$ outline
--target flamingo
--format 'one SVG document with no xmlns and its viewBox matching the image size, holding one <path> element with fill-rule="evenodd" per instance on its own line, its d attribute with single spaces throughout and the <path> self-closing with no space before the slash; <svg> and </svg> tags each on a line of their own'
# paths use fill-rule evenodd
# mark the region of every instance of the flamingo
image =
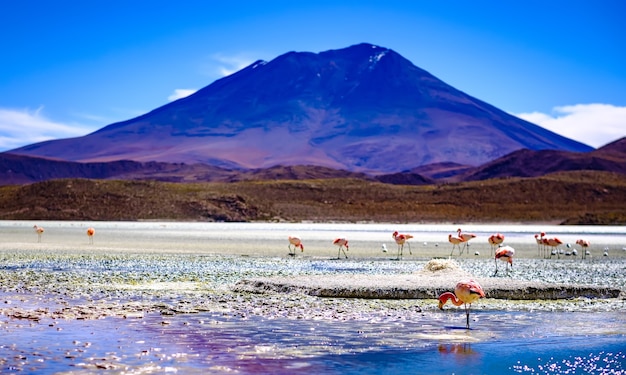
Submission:
<svg viewBox="0 0 626 375">
<path fill-rule="evenodd" d="M 554 238 L 544 239 L 544 243 L 545 245 L 553 248 L 551 254 L 557 253 L 558 256 L 558 253 L 555 248 L 564 243 L 561 240 L 555 237 Z"/>
<path fill-rule="evenodd" d="M 467 280 L 459 281 L 456 285 L 454 292 L 444 292 L 438 297 L 439 301 L 439 308 L 443 310 L 443 307 L 449 299 L 456 306 L 465 305 L 466 317 L 466 328 L 470 329 L 469 320 L 470 309 L 472 303 L 481 298 L 485 297 L 485 293 L 482 287 L 475 280 Z"/>
<path fill-rule="evenodd" d="M 33 225 L 35 226 L 33 227 L 38 236 L 38 242 L 41 242 L 42 235 L 44 232 L 44 228 L 37 225 Z"/>
<path fill-rule="evenodd" d="M 89 243 L 92 244 L 93 244 L 93 237 L 95 234 L 95 229 L 93 227 L 89 227 L 86 232 L 89 239 Z"/>
<path fill-rule="evenodd" d="M 460 228 L 457 230 L 458 236 L 458 237 L 462 239 L 464 244 L 463 250 L 459 250 L 461 255 L 463 251 L 469 245 L 468 241 L 474 238 L 476 238 L 476 235 L 472 233 L 462 233 L 461 229 Z"/>
<path fill-rule="evenodd" d="M 544 258 L 546 258 L 551 257 L 551 256 L 556 254 L 556 250 L 554 249 L 550 251 L 550 255 L 548 249 L 549 246 L 548 243 L 548 238 L 544 238 L 540 240 L 542 241 L 542 247 L 544 251 Z"/>
<path fill-rule="evenodd" d="M 589 253 L 588 250 L 587 250 L 590 245 L 590 242 L 586 240 L 582 239 L 578 239 L 575 243 L 581 247 L 582 255 L 581 259 L 585 259 L 587 254 Z"/>
<path fill-rule="evenodd" d="M 338 257 L 336 258 L 340 259 L 340 254 L 342 250 L 346 259 L 348 258 L 348 257 L 345 251 L 349 250 L 348 241 L 347 239 L 343 237 L 339 237 L 339 238 L 334 239 L 333 244 L 339 246 L 338 253 Z M 345 246 L 345 250 L 343 250 L 344 245 Z"/>
<path fill-rule="evenodd" d="M 410 247 L 410 243 L 406 242 L 410 239 L 414 237 L 413 235 L 409 234 L 399 234 L 396 230 L 392 235 L 395 241 L 398 246 L 398 259 L 401 259 L 403 254 L 403 248 L 405 243 L 408 245 L 410 254 L 412 255 L 412 253 Z"/>
<path fill-rule="evenodd" d="M 289 255 L 295 256 L 296 254 L 296 248 L 300 247 L 302 253 L 304 251 L 304 247 L 302 243 L 301 238 L 298 236 L 288 236 L 289 245 L 288 246 L 289 251 Z"/>
<path fill-rule="evenodd" d="M 499 233 L 497 233 L 492 235 L 488 238 L 488 241 L 491 246 L 491 253 L 494 254 L 495 249 L 501 244 L 503 243 L 505 236 Z"/>
<path fill-rule="evenodd" d="M 534 235 L 536 242 L 538 246 L 538 256 L 541 256 L 542 252 L 542 250 L 545 250 L 544 241 L 545 232 L 540 232 L 540 234 L 536 234 Z"/>
<path fill-rule="evenodd" d="M 453 244 L 452 250 L 450 254 L 450 256 L 452 255 L 455 247 L 458 247 L 459 251 L 459 255 L 461 255 L 460 242 L 461 244 L 463 242 L 462 238 L 457 237 L 452 235 L 453 234 L 449 234 L 448 239 L 449 242 Z"/>
<path fill-rule="evenodd" d="M 495 253 L 495 257 L 496 269 L 494 276 L 496 275 L 498 271 L 497 262 L 499 260 L 506 262 L 510 264 L 512 270 L 513 263 L 513 259 L 515 252 L 514 248 L 513 248 L 509 246 L 504 246 L 499 248 L 498 248 Z"/>
</svg>

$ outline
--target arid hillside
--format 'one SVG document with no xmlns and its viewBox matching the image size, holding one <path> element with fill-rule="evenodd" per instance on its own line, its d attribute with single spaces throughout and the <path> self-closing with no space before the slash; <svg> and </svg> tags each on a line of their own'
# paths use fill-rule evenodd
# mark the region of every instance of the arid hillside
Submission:
<svg viewBox="0 0 626 375">
<path fill-rule="evenodd" d="M 426 222 L 533 222 L 579 224 L 626 224 L 626 175 L 606 172 L 578 171 L 564 172 L 533 178 L 507 178 L 472 182 L 418 186 L 386 184 L 358 179 L 325 179 L 196 183 L 174 183 L 147 181 L 68 179 L 54 180 L 31 184 L 0 187 L 0 220 L 34 219 L 51 220 L 170 220 L 207 221 L 334 221 L 357 222 L 361 221 L 413 223 Z"/>
</svg>

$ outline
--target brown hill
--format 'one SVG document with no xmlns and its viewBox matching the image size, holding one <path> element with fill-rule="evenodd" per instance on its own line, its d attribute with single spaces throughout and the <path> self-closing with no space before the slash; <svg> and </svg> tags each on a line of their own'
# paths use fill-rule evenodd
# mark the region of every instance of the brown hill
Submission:
<svg viewBox="0 0 626 375">
<path fill-rule="evenodd" d="M 228 179 L 227 182 L 233 182 L 249 180 L 296 180 L 319 179 L 328 179 L 351 178 L 367 180 L 374 180 L 374 178 L 366 174 L 341 170 L 318 166 L 307 165 L 284 166 L 280 165 L 275 167 L 257 169 L 246 171 L 241 171 Z"/>
<path fill-rule="evenodd" d="M 133 180 L 148 179 L 176 182 L 191 182 L 225 180 L 237 173 L 226 169 L 201 164 L 189 165 L 181 163 L 139 162 L 124 160 L 108 162 L 81 163 L 11 154 L 12 153 L 0 153 L 0 185 L 24 184 L 62 178 L 75 178 L 108 179 L 112 178 Z"/>
<path fill-rule="evenodd" d="M 137 180 L 150 180 L 170 182 L 233 182 L 249 180 L 291 180 L 353 178 L 394 184 L 409 185 L 423 185 L 435 183 L 433 179 L 428 178 L 416 173 L 401 173 L 373 176 L 367 174 L 312 165 L 278 166 L 267 168 L 248 170 L 232 170 L 200 164 L 189 165 L 182 163 L 175 163 L 120 161 L 115 162 L 89 163 L 70 162 L 3 153 L 0 153 L 0 185 L 16 185 L 65 178 L 110 179 Z"/>
<path fill-rule="evenodd" d="M 185 184 L 148 181 L 84 180 L 55 180 L 20 186 L 0 186 L 0 219 L 114 220 L 271 221 L 338 221 L 411 222 L 534 222 L 580 224 L 626 224 L 626 175 L 603 172 L 586 171 L 558 173 L 536 178 L 510 178 L 452 184 L 420 186 L 392 185 L 358 179 L 348 179 L 260 181 L 244 181 L 232 183 L 191 183 Z"/>
<path fill-rule="evenodd" d="M 626 137 L 589 152 L 575 152 L 548 150 L 535 151 L 526 149 L 516 151 L 457 176 L 452 177 L 457 180 L 468 181 L 484 180 L 493 178 L 510 177 L 535 177 L 561 171 L 579 171 L 586 170 L 605 171 L 626 174 Z"/>
<path fill-rule="evenodd" d="M 599 148 L 591 153 L 606 159 L 612 159 L 616 161 L 622 161 L 626 160 L 626 137 L 624 137 Z"/>
<path fill-rule="evenodd" d="M 465 165 L 456 163 L 448 162 L 444 162 L 442 163 L 434 163 L 421 166 L 412 169 L 409 173 L 416 173 L 431 179 L 436 180 L 444 180 L 449 179 L 455 176 L 463 174 L 475 168 L 474 166 Z"/>
<path fill-rule="evenodd" d="M 176 163 L 120 161 L 95 163 L 87 163 L 71 162 L 3 153 L 0 153 L 0 185 L 17 185 L 64 178 L 108 179 L 131 180 L 150 180 L 170 182 L 232 182 L 248 180 L 316 179 L 339 178 L 359 178 L 367 180 L 376 179 L 365 174 L 316 166 L 277 166 L 265 169 L 245 170 L 233 170 L 201 164 L 190 165 L 182 163 Z"/>
<path fill-rule="evenodd" d="M 436 163 L 418 167 L 406 172 L 370 176 L 366 174 L 312 165 L 277 166 L 250 170 L 234 170 L 200 164 L 189 165 L 182 163 L 173 163 L 120 161 L 104 163 L 83 163 L 37 158 L 0 152 L 0 185 L 21 184 L 60 178 L 72 178 L 150 180 L 176 182 L 232 182 L 248 180 L 297 180 L 310 179 L 353 178 L 399 185 L 425 185 L 446 182 L 473 181 L 507 177 L 536 177 L 561 171 L 594 170 L 626 174 L 626 137 L 593 151 L 582 153 L 550 150 L 534 151 L 526 149 L 517 151 L 478 167 L 474 167 L 453 163 Z"/>
</svg>

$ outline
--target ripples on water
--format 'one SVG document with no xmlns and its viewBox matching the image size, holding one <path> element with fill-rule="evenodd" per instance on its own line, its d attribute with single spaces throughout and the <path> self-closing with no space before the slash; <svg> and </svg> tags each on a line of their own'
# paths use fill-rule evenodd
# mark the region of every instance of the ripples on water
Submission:
<svg viewBox="0 0 626 375">
<path fill-rule="evenodd" d="M 241 318 L 212 313 L 186 314 L 168 317 L 149 315 L 141 319 L 58 322 L 52 326 L 47 322 L 16 327 L 4 326 L 3 341 L 13 343 L 0 345 L 3 372 L 52 374 L 61 371 L 107 370 L 111 373 L 190 373 L 299 374 L 319 373 L 330 374 L 458 373 L 514 373 L 623 374 L 626 369 L 626 343 L 622 326 L 621 334 L 584 334 L 574 331 L 566 335 L 558 334 L 551 329 L 551 319 L 561 319 L 557 314 L 541 314 L 535 319 L 528 316 L 522 317 L 524 324 L 512 331 L 503 324 L 515 325 L 518 313 L 496 313 L 500 319 L 492 320 L 491 314 L 478 312 L 475 328 L 469 331 L 428 316 L 421 321 L 402 322 L 384 321 L 324 321 L 264 318 L 256 316 Z M 576 324 L 594 318 L 591 314 L 571 313 L 566 318 Z M 625 323 L 624 317 L 613 316 L 620 325 Z M 14 334 L 23 335 L 21 340 L 13 338 Z"/>
</svg>

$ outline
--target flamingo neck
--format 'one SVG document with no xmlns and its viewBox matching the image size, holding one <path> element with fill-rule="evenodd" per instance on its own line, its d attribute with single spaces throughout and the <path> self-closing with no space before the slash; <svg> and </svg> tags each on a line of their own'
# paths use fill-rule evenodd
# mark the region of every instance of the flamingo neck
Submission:
<svg viewBox="0 0 626 375">
<path fill-rule="evenodd" d="M 445 292 L 439 296 L 440 306 L 441 307 L 447 303 L 449 299 L 451 301 L 450 302 L 456 306 L 460 306 L 464 303 L 459 299 L 457 297 L 454 293 L 450 292 Z"/>
</svg>

